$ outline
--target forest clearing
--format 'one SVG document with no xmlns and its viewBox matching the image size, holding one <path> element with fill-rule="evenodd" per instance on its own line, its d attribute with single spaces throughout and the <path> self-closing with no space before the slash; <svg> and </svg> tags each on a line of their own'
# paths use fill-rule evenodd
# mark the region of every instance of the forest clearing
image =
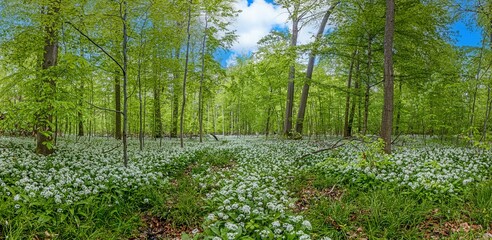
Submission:
<svg viewBox="0 0 492 240">
<path fill-rule="evenodd" d="M 492 239 L 492 127 L 490 123 L 492 107 L 492 0 L 82 0 L 0 0 L 0 240 L 15 239 L 206 239 L 211 240 L 300 239 Z"/>
</svg>

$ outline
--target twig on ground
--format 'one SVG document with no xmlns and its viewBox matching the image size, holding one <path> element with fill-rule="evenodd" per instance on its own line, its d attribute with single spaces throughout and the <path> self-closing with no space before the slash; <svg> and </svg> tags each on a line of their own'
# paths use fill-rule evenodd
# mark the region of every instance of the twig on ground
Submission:
<svg viewBox="0 0 492 240">
<path fill-rule="evenodd" d="M 337 141 L 331 146 L 327 148 L 320 149 L 310 153 L 304 155 L 299 159 L 302 159 L 315 154 L 326 151 L 335 149 L 336 148 L 343 146 L 346 143 L 338 144 L 344 139 L 340 139 Z"/>
</svg>

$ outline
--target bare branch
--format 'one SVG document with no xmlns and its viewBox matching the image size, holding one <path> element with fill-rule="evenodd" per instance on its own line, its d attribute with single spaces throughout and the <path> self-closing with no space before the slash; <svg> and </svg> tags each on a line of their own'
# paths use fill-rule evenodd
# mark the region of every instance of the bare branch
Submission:
<svg viewBox="0 0 492 240">
<path fill-rule="evenodd" d="M 123 112 L 115 110 L 102 107 L 100 107 L 91 103 L 87 101 L 85 101 L 86 103 L 95 108 L 100 110 L 112 112 L 118 113 L 123 115 Z"/>
<path fill-rule="evenodd" d="M 117 64 L 120 69 L 121 69 L 124 75 L 126 72 L 120 63 L 111 55 L 101 46 L 98 44 L 87 35 L 84 33 L 73 24 L 72 23 L 67 21 L 66 23 L 73 27 L 74 29 L 87 39 L 98 48 L 106 55 Z"/>
</svg>

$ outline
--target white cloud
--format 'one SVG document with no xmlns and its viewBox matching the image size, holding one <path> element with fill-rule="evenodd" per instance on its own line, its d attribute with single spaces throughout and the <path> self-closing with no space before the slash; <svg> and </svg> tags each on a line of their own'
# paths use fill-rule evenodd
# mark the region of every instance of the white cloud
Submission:
<svg viewBox="0 0 492 240">
<path fill-rule="evenodd" d="M 291 21 L 289 20 L 287 11 L 279 6 L 276 6 L 263 0 L 254 0 L 253 3 L 248 6 L 247 0 L 237 0 L 234 4 L 235 9 L 243 11 L 238 16 L 235 22 L 232 26 L 238 36 L 237 40 L 233 45 L 231 49 L 234 53 L 241 55 L 246 55 L 257 50 L 257 42 L 262 38 L 270 33 L 270 31 L 276 27 L 292 30 Z M 298 40 L 298 45 L 306 44 L 314 40 L 313 36 L 317 31 L 317 24 L 312 24 L 312 23 L 303 27 L 299 33 Z M 229 59 L 228 64 L 234 64 L 234 59 Z M 236 58 L 237 56 L 231 55 L 231 58 Z"/>
<path fill-rule="evenodd" d="M 243 11 L 238 16 L 235 23 L 233 25 L 233 29 L 235 29 L 238 36 L 237 42 L 233 46 L 231 50 L 242 54 L 246 54 L 257 49 L 257 43 L 261 38 L 265 36 L 276 26 L 286 26 L 288 15 L 285 10 L 275 6 L 262 0 L 255 0 L 249 7 L 247 1 L 248 0 L 237 0 L 234 5 L 235 9 Z"/>
</svg>

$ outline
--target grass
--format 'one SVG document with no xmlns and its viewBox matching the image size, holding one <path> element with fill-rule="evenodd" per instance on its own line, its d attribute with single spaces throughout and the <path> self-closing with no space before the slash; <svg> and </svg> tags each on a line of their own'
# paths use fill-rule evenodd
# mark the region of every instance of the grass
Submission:
<svg viewBox="0 0 492 240">
<path fill-rule="evenodd" d="M 175 165 L 170 183 L 154 186 L 149 186 L 125 192 L 117 189 L 112 189 L 73 204 L 60 206 L 52 200 L 29 202 L 26 207 L 16 208 L 16 202 L 7 201 L 7 196 L 0 196 L 0 239 L 126 239 L 130 236 L 138 237 L 141 230 L 149 227 L 143 216 L 150 215 L 161 221 L 168 223 L 176 230 L 200 228 L 206 210 L 203 199 L 205 190 L 200 189 L 197 181 L 193 179 L 192 174 L 208 171 L 209 167 L 222 168 L 231 166 L 232 153 L 226 152 L 219 154 L 215 151 L 205 149 L 197 153 L 196 158 L 189 162 L 183 161 Z"/>
<path fill-rule="evenodd" d="M 392 189 L 388 186 L 380 186 L 369 189 L 362 189 L 355 186 L 341 183 L 335 178 L 325 176 L 307 172 L 302 172 L 290 185 L 297 198 L 302 199 L 306 188 L 312 188 L 311 192 L 318 192 L 317 196 L 307 199 L 307 206 L 303 213 L 313 226 L 313 237 L 318 238 L 326 236 L 336 239 L 424 239 L 432 236 L 449 239 L 480 239 L 487 230 L 491 231 L 492 195 L 492 186 L 491 181 L 479 184 L 469 189 L 463 199 L 451 199 L 440 201 L 432 201 L 426 198 L 422 198 L 417 195 L 405 195 Z M 335 188 L 342 193 L 339 197 L 322 193 Z"/>
</svg>

